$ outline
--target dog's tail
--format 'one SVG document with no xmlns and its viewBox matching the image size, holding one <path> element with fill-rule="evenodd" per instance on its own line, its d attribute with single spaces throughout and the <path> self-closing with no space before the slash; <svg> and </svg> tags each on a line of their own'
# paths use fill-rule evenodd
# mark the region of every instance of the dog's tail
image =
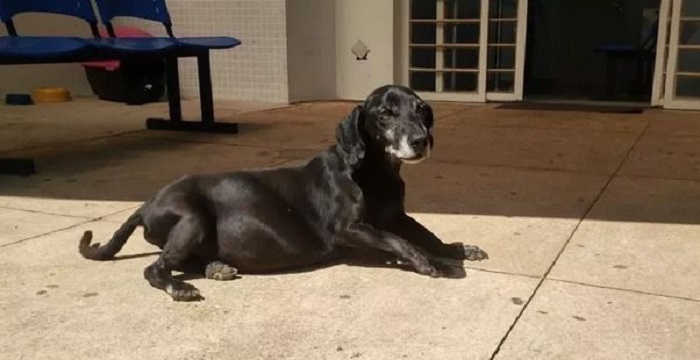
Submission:
<svg viewBox="0 0 700 360">
<path fill-rule="evenodd" d="M 84 258 L 94 260 L 108 260 L 114 257 L 115 254 L 119 252 L 130 236 L 141 223 L 141 213 L 146 204 L 144 204 L 132 214 L 124 224 L 116 231 L 111 239 L 104 245 L 100 247 L 100 243 L 90 244 L 93 236 L 92 231 L 85 231 L 79 245 L 79 252 Z"/>
</svg>

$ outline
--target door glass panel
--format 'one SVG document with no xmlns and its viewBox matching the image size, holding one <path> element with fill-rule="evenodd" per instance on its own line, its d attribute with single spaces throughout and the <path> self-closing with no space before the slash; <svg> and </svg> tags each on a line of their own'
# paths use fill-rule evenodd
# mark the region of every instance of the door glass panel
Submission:
<svg viewBox="0 0 700 360">
<path fill-rule="evenodd" d="M 410 42 L 413 44 L 436 44 L 436 28 L 434 23 L 411 23 Z"/>
<path fill-rule="evenodd" d="M 508 69 L 513 70 L 515 66 L 515 47 L 511 46 L 490 46 L 488 50 L 488 65 L 489 69 Z"/>
<path fill-rule="evenodd" d="M 512 92 L 514 89 L 514 72 L 490 72 L 487 77 L 487 91 L 494 92 Z"/>
<path fill-rule="evenodd" d="M 700 50 L 684 49 L 679 49 L 678 56 L 678 63 L 677 72 L 692 72 L 700 74 Z"/>
<path fill-rule="evenodd" d="M 474 19 L 478 20 L 480 17 L 480 1 L 476 0 L 445 0 L 444 5 L 445 3 L 444 19 Z M 429 2 L 431 1 L 419 0 L 414 0 L 414 2 L 421 1 Z"/>
<path fill-rule="evenodd" d="M 514 21 L 495 21 L 491 20 L 489 24 L 489 43 L 505 43 L 514 44 L 516 41 L 517 23 Z"/>
<path fill-rule="evenodd" d="M 471 69 L 478 70 L 479 54 L 479 48 L 467 49 L 454 49 L 446 48 L 444 54 L 444 68 Z"/>
<path fill-rule="evenodd" d="M 682 11 L 681 9 L 682 16 L 693 17 L 700 17 L 700 1 L 694 0 L 684 0 L 686 1 L 683 1 Z"/>
<path fill-rule="evenodd" d="M 436 64 L 436 56 L 435 58 L 436 48 L 411 48 L 411 54 L 410 59 L 412 68 L 434 69 Z"/>
<path fill-rule="evenodd" d="M 478 44 L 479 40 L 480 24 L 476 23 L 463 24 L 447 23 L 444 26 L 444 43 L 449 44 Z"/>
<path fill-rule="evenodd" d="M 676 82 L 676 97 L 683 98 L 690 98 L 700 100 L 700 77 L 678 76 Z"/>
<path fill-rule="evenodd" d="M 513 19 L 517 17 L 518 5 L 518 0 L 490 0 L 489 5 L 489 18 L 511 18 Z"/>
<path fill-rule="evenodd" d="M 681 21 L 679 44 L 684 45 L 700 45 L 700 21 Z"/>
<path fill-rule="evenodd" d="M 422 72 L 412 71 L 410 74 L 411 89 L 412 88 L 417 91 L 435 91 L 435 72 Z"/>
<path fill-rule="evenodd" d="M 473 92 L 477 90 L 478 86 L 478 73 L 452 72 L 447 72 L 443 74 L 443 88 L 445 91 L 456 92 Z"/>
<path fill-rule="evenodd" d="M 435 1 L 416 0 L 412 1 L 411 0 L 410 17 L 412 19 L 430 19 L 434 20 L 437 19 L 437 10 L 436 6 Z"/>
</svg>

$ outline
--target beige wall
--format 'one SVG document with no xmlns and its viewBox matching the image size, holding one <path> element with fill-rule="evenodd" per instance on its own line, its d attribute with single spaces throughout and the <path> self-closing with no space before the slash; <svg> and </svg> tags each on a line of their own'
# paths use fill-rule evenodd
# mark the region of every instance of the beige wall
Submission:
<svg viewBox="0 0 700 360">
<path fill-rule="evenodd" d="M 0 65 L 0 95 L 4 100 L 4 95 L 8 93 L 32 93 L 37 87 L 64 87 L 70 90 L 74 97 L 93 95 L 82 67 L 78 64 L 54 64 L 52 65 Z M 56 15 L 32 14 L 24 14 L 16 17 L 15 21 L 18 32 L 23 35 L 90 35 L 89 26 L 85 22 L 68 17 Z M 0 36 L 7 35 L 4 26 L 0 26 Z"/>
<path fill-rule="evenodd" d="M 287 32 L 287 48 L 289 91 L 289 98 L 291 102 L 336 98 L 336 61 L 335 46 L 336 40 L 335 17 L 335 1 L 329 0 L 289 0 L 287 4 L 286 12 Z"/>
<path fill-rule="evenodd" d="M 336 19 L 337 97 L 343 99 L 362 100 L 376 87 L 394 82 L 394 0 L 336 0 Z M 358 61 L 351 52 L 351 48 L 358 40 L 362 40 L 370 50 L 367 60 Z"/>
</svg>

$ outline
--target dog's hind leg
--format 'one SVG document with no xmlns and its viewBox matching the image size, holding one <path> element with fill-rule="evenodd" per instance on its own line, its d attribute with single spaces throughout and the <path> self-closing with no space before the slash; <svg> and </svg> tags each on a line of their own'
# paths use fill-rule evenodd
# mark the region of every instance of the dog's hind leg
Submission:
<svg viewBox="0 0 700 360">
<path fill-rule="evenodd" d="M 171 272 L 172 271 L 179 268 L 189 260 L 192 256 L 196 255 L 196 251 L 203 241 L 206 235 L 204 223 L 200 217 L 193 213 L 189 213 L 183 216 L 171 230 L 169 234 L 168 239 L 158 260 L 149 266 L 144 271 L 144 276 L 151 286 L 164 291 L 170 295 L 175 301 L 195 301 L 202 300 L 199 290 L 190 284 L 173 278 Z"/>
</svg>

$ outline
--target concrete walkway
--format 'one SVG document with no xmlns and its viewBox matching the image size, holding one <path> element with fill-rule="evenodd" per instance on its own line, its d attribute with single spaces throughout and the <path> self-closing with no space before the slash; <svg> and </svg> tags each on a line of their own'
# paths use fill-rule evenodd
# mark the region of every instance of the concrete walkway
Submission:
<svg viewBox="0 0 700 360">
<path fill-rule="evenodd" d="M 0 359 L 584 359 L 700 359 L 700 116 L 696 113 L 651 110 L 638 114 L 507 110 L 488 105 L 435 104 L 437 122 L 435 157 L 422 164 L 404 169 L 410 212 L 447 242 L 460 241 L 481 246 L 491 254 L 488 261 L 466 264 L 465 279 L 433 279 L 397 269 L 339 265 L 307 272 L 247 277 L 228 283 L 191 279 L 207 299 L 200 303 L 176 303 L 143 281 L 142 270 L 158 256 L 137 231 L 115 262 L 91 262 L 78 256 L 77 242 L 84 229 L 94 230 L 97 241 L 105 241 L 132 210 L 161 186 L 183 174 L 296 164 L 334 141 L 334 128 L 353 105 L 346 103 L 316 103 L 266 110 L 263 104 L 219 103 L 218 114 L 242 122 L 240 135 L 181 134 L 143 131 L 143 118 L 165 114 L 165 104 L 131 107 L 81 99 L 73 103 L 0 108 L 0 156 L 30 156 L 38 159 L 39 173 L 31 178 L 0 177 Z M 188 103 L 188 114 L 196 115 L 197 103 Z"/>
</svg>

